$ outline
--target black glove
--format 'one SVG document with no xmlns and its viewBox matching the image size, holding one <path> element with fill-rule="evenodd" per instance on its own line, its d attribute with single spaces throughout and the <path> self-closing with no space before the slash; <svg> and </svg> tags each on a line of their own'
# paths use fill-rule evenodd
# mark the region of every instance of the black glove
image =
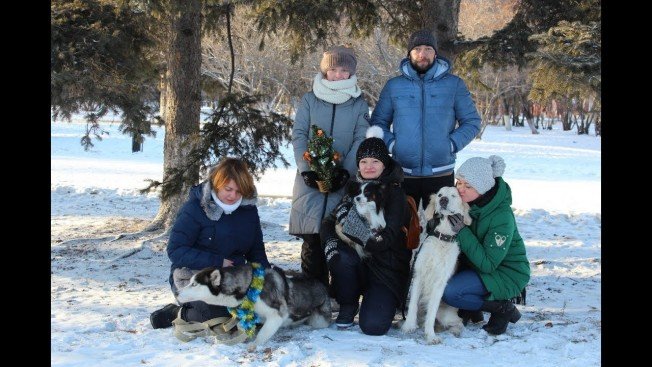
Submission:
<svg viewBox="0 0 652 367">
<path fill-rule="evenodd" d="M 333 237 L 333 238 L 328 239 L 324 245 L 324 253 L 326 258 L 328 269 L 332 269 L 334 263 L 337 262 L 340 256 L 338 248 L 337 249 L 338 243 L 338 239 Z"/>
<path fill-rule="evenodd" d="M 305 184 L 309 187 L 314 188 L 318 188 L 318 186 L 316 182 L 318 178 L 316 172 L 312 171 L 305 171 L 300 173 L 303 179 Z"/>
<path fill-rule="evenodd" d="M 457 234 L 458 233 L 459 233 L 462 228 L 465 227 L 462 214 L 457 214 L 450 216 L 448 216 L 448 219 L 452 227 L 452 231 Z"/>
<path fill-rule="evenodd" d="M 441 221 L 441 217 L 439 216 L 435 216 L 427 222 L 426 229 L 426 233 L 431 234 L 432 234 Z"/>
<path fill-rule="evenodd" d="M 348 180 L 349 180 L 350 176 L 349 172 L 347 170 L 340 168 L 338 168 L 338 170 L 333 180 L 331 187 L 329 191 L 331 192 L 335 192 L 339 190 L 343 187 L 344 187 Z"/>
<path fill-rule="evenodd" d="M 376 252 L 376 251 L 384 248 L 384 238 L 386 238 L 386 235 L 384 235 L 385 231 L 386 230 L 382 230 L 378 232 L 374 231 L 367 241 L 364 247 L 365 250 L 369 252 Z"/>
</svg>

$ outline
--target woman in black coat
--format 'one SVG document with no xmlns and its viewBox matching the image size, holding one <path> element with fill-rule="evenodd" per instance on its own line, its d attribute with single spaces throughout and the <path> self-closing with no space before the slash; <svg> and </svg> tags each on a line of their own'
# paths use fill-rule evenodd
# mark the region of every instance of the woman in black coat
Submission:
<svg viewBox="0 0 652 367">
<path fill-rule="evenodd" d="M 350 215 L 353 204 L 351 196 L 345 196 L 335 209 L 322 223 L 320 234 L 340 309 L 336 322 L 339 327 L 352 326 L 355 315 L 360 311 L 359 322 L 361 330 L 367 335 L 383 335 L 389 330 L 397 309 L 403 308 L 409 281 L 409 264 L 412 252 L 405 245 L 405 236 L 401 228 L 409 223 L 410 214 L 406 199 L 406 195 L 401 187 L 403 176 L 402 168 L 389 156 L 388 151 L 382 139 L 382 129 L 372 126 L 367 132 L 367 138 L 361 144 L 356 155 L 358 166 L 358 172 L 355 179 L 360 183 L 371 182 L 378 182 L 386 186 L 386 196 L 384 210 L 386 226 L 381 232 L 378 241 L 375 236 L 369 236 L 369 226 L 360 230 L 350 230 L 345 227 L 343 232 L 351 239 L 361 245 L 370 256 L 362 260 L 353 248 L 338 237 L 335 231 L 335 224 Z M 364 298 L 359 305 L 360 294 Z"/>
</svg>

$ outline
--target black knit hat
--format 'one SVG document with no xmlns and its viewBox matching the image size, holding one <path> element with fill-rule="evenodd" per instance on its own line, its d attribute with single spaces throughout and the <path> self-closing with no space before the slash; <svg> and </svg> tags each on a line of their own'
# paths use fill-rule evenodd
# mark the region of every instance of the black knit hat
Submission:
<svg viewBox="0 0 652 367">
<path fill-rule="evenodd" d="M 389 167 L 391 160 L 388 150 L 385 143 L 382 139 L 384 134 L 382 129 L 378 126 L 373 126 L 367 129 L 366 135 L 367 139 L 363 140 L 358 149 L 356 155 L 356 163 L 359 167 L 359 162 L 364 158 L 373 158 L 377 159 L 383 163 L 385 167 Z"/>
<path fill-rule="evenodd" d="M 423 45 L 429 46 L 433 47 L 433 49 L 437 50 L 437 41 L 430 30 L 426 29 L 422 29 L 415 32 L 409 37 L 408 42 L 407 51 L 409 56 L 412 49 L 418 46 Z"/>
</svg>

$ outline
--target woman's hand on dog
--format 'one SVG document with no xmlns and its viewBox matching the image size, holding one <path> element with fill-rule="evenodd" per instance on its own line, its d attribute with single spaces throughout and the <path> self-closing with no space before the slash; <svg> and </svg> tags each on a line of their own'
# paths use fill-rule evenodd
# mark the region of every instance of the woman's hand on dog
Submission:
<svg viewBox="0 0 652 367">
<path fill-rule="evenodd" d="M 448 216 L 448 219 L 452 227 L 452 231 L 457 234 L 461 231 L 461 229 L 465 227 L 462 214 L 459 213 L 454 215 Z"/>
</svg>

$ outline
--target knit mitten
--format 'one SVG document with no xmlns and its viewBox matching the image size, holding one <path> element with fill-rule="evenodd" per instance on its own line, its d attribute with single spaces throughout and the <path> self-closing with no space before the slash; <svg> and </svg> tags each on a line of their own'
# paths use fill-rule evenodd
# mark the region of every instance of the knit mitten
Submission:
<svg viewBox="0 0 652 367">
<path fill-rule="evenodd" d="M 338 243 L 337 238 L 332 237 L 327 240 L 324 246 L 324 252 L 329 269 L 331 269 L 334 263 L 338 260 L 340 255 L 337 247 Z"/>
</svg>

